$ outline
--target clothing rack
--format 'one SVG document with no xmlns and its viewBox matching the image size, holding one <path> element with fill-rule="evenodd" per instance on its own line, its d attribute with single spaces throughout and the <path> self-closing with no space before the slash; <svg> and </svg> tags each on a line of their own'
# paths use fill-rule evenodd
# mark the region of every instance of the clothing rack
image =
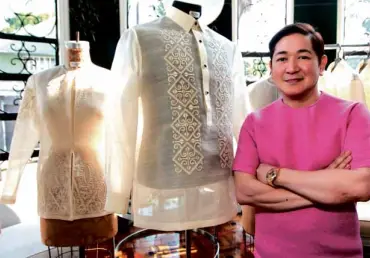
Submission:
<svg viewBox="0 0 370 258">
<path fill-rule="evenodd" d="M 262 57 L 260 58 L 265 57 L 270 57 L 270 56 L 269 52 L 242 52 L 242 57 Z"/>
<path fill-rule="evenodd" d="M 333 44 L 325 44 L 324 47 L 325 50 L 334 50 L 344 48 L 362 48 L 369 47 L 369 51 L 367 52 L 370 52 L 370 42 L 367 44 L 337 44 L 339 43 Z M 270 56 L 269 52 L 250 52 L 246 51 L 248 52 L 242 52 L 242 57 L 268 57 Z M 361 51 L 364 53 L 365 53 L 365 51 Z M 360 52 L 359 55 L 361 55 Z"/>
<path fill-rule="evenodd" d="M 370 55 L 370 51 L 350 51 L 346 52 L 343 52 L 343 56 L 345 57 L 350 56 L 368 56 Z"/>
<path fill-rule="evenodd" d="M 341 59 L 340 55 L 342 55 L 343 60 L 345 57 L 352 56 L 367 56 L 367 58 L 370 58 L 370 42 L 367 44 L 326 44 L 325 46 L 325 50 L 338 50 L 336 56 L 335 63 L 336 65 Z M 344 51 L 344 49 L 342 52 L 342 48 L 362 48 L 361 50 Z M 363 48 L 369 48 L 367 50 L 363 50 Z M 333 66 L 335 67 L 337 65 Z"/>
<path fill-rule="evenodd" d="M 370 49 L 370 42 L 367 44 L 337 44 L 339 43 L 333 44 L 325 44 L 324 47 L 325 50 L 334 50 L 340 48 L 338 49 L 345 48 L 360 48 L 369 47 Z"/>
</svg>

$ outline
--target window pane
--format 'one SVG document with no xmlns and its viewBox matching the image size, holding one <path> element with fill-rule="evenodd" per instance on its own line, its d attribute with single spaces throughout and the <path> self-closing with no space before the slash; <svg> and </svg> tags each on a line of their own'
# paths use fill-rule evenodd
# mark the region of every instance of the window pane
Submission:
<svg viewBox="0 0 370 258">
<path fill-rule="evenodd" d="M 55 46 L 48 43 L 43 43 L 25 42 L 14 40 L 10 40 L 0 39 L 0 73 L 27 74 L 38 72 L 52 67 L 56 65 L 55 60 L 56 53 Z"/>
<path fill-rule="evenodd" d="M 258 57 L 248 57 L 243 59 L 244 60 L 245 70 L 245 74 L 247 82 L 251 82 L 256 81 L 268 73 L 269 73 L 269 62 L 270 58 L 268 57 L 262 57 L 264 58 Z"/>
<path fill-rule="evenodd" d="M 166 14 L 165 10 L 165 6 L 168 6 L 173 0 L 128 0 L 128 26 L 131 27 L 140 24 L 152 21 L 156 19 L 165 15 Z"/>
<path fill-rule="evenodd" d="M 11 113 L 17 113 L 22 96 L 23 90 L 25 86 L 25 83 L 21 81 L 0 81 L 0 112 Z"/>
<path fill-rule="evenodd" d="M 252 52 L 256 51 L 261 52 L 268 52 L 268 43 L 273 35 L 279 30 L 286 25 L 287 9 L 287 0 L 238 0 L 238 41 L 241 51 L 246 52 Z"/>
<path fill-rule="evenodd" d="M 370 0 L 345 0 L 344 13 L 344 44 L 364 44 L 369 43 L 370 37 L 369 38 L 370 30 Z"/>
<path fill-rule="evenodd" d="M 52 38 L 56 38 L 55 1 L 48 0 L 1 0 L 0 17 L 0 31 L 4 33 L 11 34 L 32 36 Z"/>
<path fill-rule="evenodd" d="M 13 133 L 15 124 L 15 121 L 0 121 L 0 152 L 9 152 Z"/>
<path fill-rule="evenodd" d="M 346 56 L 345 59 L 349 66 L 355 70 L 356 71 L 359 65 L 362 60 L 366 59 L 366 57 L 362 56 Z"/>
</svg>

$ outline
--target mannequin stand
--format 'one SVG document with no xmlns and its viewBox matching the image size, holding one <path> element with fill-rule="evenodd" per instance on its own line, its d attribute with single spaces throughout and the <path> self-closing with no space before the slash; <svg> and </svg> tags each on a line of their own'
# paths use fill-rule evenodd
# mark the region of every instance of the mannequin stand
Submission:
<svg viewBox="0 0 370 258">
<path fill-rule="evenodd" d="M 185 236 L 186 254 L 186 258 L 192 258 L 191 251 L 192 238 L 191 233 L 196 233 L 204 236 L 213 243 L 213 244 L 215 248 L 215 253 L 214 258 L 218 258 L 219 257 L 220 247 L 216 237 L 204 230 L 200 229 L 196 229 L 192 230 L 184 230 Z M 154 234 L 159 231 L 147 229 L 143 229 L 131 234 L 119 242 L 115 250 L 115 257 L 117 258 L 121 258 L 120 256 L 116 256 L 120 253 L 120 247 L 132 240 L 142 237 Z M 169 232 L 167 233 L 171 233 L 173 232 Z"/>
</svg>

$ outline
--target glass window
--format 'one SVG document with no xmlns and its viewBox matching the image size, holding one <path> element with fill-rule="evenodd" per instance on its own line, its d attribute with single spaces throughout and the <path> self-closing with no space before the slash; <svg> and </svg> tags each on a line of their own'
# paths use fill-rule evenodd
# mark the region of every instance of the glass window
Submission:
<svg viewBox="0 0 370 258">
<path fill-rule="evenodd" d="M 165 10 L 165 6 L 168 6 L 173 0 L 128 0 L 128 27 L 131 27 L 140 24 L 152 21 L 156 19 L 165 15 L 166 14 Z"/>
<path fill-rule="evenodd" d="M 39 37 L 56 38 L 56 17 L 55 13 L 56 9 L 56 1 L 50 0 L 1 0 L 0 5 L 0 31 L 4 33 L 11 34 L 33 36 Z"/>
<path fill-rule="evenodd" d="M 287 12 L 290 10 L 291 1 L 285 0 L 238 0 L 238 20 L 237 24 L 238 38 L 238 44 L 241 51 L 246 53 L 247 52 L 268 53 L 268 43 L 274 34 L 288 23 L 289 18 L 292 14 Z M 269 57 L 259 57 L 258 53 L 253 56 L 244 58 L 245 67 L 245 73 L 249 82 L 257 80 L 269 72 L 268 61 L 269 63 Z"/>
<path fill-rule="evenodd" d="M 287 0 L 238 0 L 238 41 L 241 51 L 250 52 L 268 52 L 268 42 L 275 33 L 287 24 Z"/>
<path fill-rule="evenodd" d="M 55 66 L 59 62 L 58 53 L 58 40 L 56 14 L 57 10 L 57 0 L 0 0 L 0 112 L 1 116 L 0 123 L 0 129 L 1 133 L 0 142 L 0 160 L 7 160 L 10 143 L 13 133 L 14 123 L 26 82 L 30 75 Z"/>
<path fill-rule="evenodd" d="M 341 7 L 338 16 L 338 24 L 339 28 L 338 38 L 338 42 L 342 44 L 349 45 L 365 45 L 370 43 L 370 0 L 340 0 L 337 4 Z M 347 52 L 359 52 L 362 54 L 347 56 L 345 56 L 346 61 L 353 69 L 357 69 L 359 64 L 362 60 L 367 58 L 367 54 L 365 54 L 369 52 L 369 47 L 368 46 L 364 47 L 346 47 L 344 50 Z"/>
<path fill-rule="evenodd" d="M 369 43 L 370 39 L 370 0 L 344 0 L 344 17 L 342 17 L 344 25 L 343 34 L 343 44 L 365 44 Z"/>
</svg>

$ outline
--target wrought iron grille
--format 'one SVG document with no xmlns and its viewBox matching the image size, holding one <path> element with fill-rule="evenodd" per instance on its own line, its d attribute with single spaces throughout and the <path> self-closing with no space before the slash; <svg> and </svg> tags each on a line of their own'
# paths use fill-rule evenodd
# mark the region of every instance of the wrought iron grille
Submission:
<svg viewBox="0 0 370 258">
<path fill-rule="evenodd" d="M 244 72 L 246 79 L 247 86 L 260 79 L 268 73 L 269 73 L 269 66 L 268 64 L 270 59 L 269 57 L 269 53 L 267 52 L 242 52 L 242 54 L 244 61 L 244 68 L 245 68 Z"/>
<path fill-rule="evenodd" d="M 6 17 L 0 17 L 9 26 L 0 28 L 0 133 L 0 161 L 8 160 L 10 143 L 16 118 L 17 118 L 17 112 L 27 80 L 34 73 L 59 64 L 58 29 L 58 11 L 57 0 L 49 0 L 48 5 L 55 14 L 41 13 L 35 13 L 39 11 L 45 10 L 46 6 L 40 6 L 37 0 L 24 0 L 24 5 L 20 9 L 26 11 L 11 10 L 12 1 L 0 1 L 0 8 L 4 10 L 9 9 L 6 13 Z M 38 149 L 37 147 L 31 157 L 38 157 Z M 34 5 L 31 12 L 26 8 L 32 4 Z"/>
</svg>

